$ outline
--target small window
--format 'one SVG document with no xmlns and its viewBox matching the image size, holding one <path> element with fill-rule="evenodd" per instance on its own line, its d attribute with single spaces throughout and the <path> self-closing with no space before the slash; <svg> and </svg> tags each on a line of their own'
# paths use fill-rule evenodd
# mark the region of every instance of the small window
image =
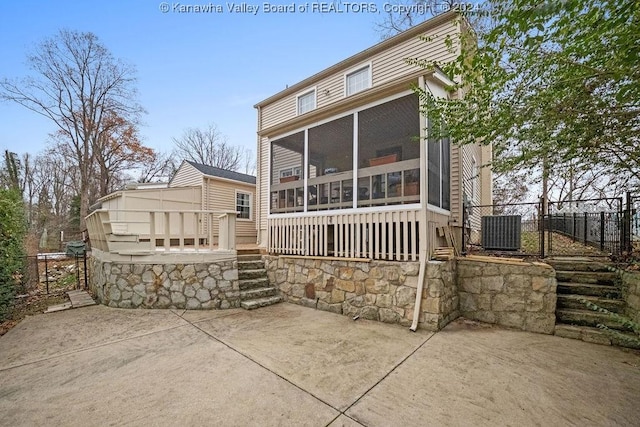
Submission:
<svg viewBox="0 0 640 427">
<path fill-rule="evenodd" d="M 348 96 L 369 88 L 371 85 L 371 75 L 370 71 L 371 69 L 370 64 L 346 75 L 346 95 Z"/>
<path fill-rule="evenodd" d="M 298 167 L 293 167 L 289 168 L 281 169 L 279 174 L 280 178 L 284 178 L 292 176 L 300 176 L 301 174 L 301 167 L 297 166 Z"/>
<path fill-rule="evenodd" d="M 251 219 L 251 194 L 240 192 L 236 192 L 236 209 L 238 213 L 237 217 L 241 219 Z"/>
<path fill-rule="evenodd" d="M 297 103 L 298 115 L 300 115 L 310 111 L 316 108 L 316 94 L 315 89 L 303 94 L 298 96 Z"/>
</svg>

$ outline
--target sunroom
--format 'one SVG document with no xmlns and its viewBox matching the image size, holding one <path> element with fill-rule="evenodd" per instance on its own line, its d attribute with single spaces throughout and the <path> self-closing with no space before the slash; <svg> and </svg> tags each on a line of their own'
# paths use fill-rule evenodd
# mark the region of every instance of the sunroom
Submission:
<svg viewBox="0 0 640 427">
<path fill-rule="evenodd" d="M 441 215 L 446 223 L 450 208 L 450 144 L 447 138 L 438 140 L 426 138 L 427 121 L 420 112 L 419 97 L 410 89 L 308 125 L 270 139 L 269 204 L 269 251 L 273 253 L 379 259 L 418 260 L 421 218 L 426 222 L 421 196 L 427 199 L 429 209 Z M 425 181 L 420 176 L 428 172 L 428 188 L 421 191 Z"/>
</svg>

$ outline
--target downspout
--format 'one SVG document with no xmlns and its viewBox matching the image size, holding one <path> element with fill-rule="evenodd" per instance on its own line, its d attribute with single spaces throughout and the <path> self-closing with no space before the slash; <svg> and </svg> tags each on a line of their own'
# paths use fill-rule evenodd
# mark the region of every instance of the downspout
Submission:
<svg viewBox="0 0 640 427">
<path fill-rule="evenodd" d="M 428 251 L 426 250 L 420 250 L 420 263 L 418 279 L 418 285 L 416 293 L 416 299 L 414 307 L 413 321 L 411 327 L 410 325 L 410 330 L 414 332 L 417 330 L 418 323 L 421 306 L 422 295 L 424 288 L 424 282 L 428 280 L 428 276 L 425 276 L 426 267 L 427 263 Z"/>
<path fill-rule="evenodd" d="M 423 214 L 423 221 L 420 222 L 419 231 L 419 236 L 424 239 L 420 241 L 419 262 L 419 271 L 415 302 L 414 307 L 413 320 L 409 330 L 413 332 L 417 330 L 421 308 L 422 294 L 424 290 L 425 281 L 428 281 L 428 275 L 425 275 L 427 265 L 428 251 L 428 215 L 427 211 L 428 207 L 427 193 L 428 185 L 428 152 L 426 145 L 427 141 L 426 128 L 427 126 L 425 114 L 420 114 L 420 156 L 421 160 L 420 175 L 422 179 L 422 184 L 420 188 L 421 211 Z M 428 90 L 424 76 L 420 76 L 418 84 L 421 90 Z"/>
</svg>

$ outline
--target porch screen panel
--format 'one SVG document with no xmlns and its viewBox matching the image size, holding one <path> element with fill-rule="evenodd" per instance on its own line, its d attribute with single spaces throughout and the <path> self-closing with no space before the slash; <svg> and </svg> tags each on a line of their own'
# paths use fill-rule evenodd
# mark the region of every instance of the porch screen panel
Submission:
<svg viewBox="0 0 640 427">
<path fill-rule="evenodd" d="M 284 212 L 291 212 L 302 211 L 304 206 L 303 194 L 304 164 L 304 132 L 298 132 L 298 133 L 272 141 L 271 148 L 271 190 L 270 209 L 271 213 Z"/>
<path fill-rule="evenodd" d="M 308 160 L 309 164 L 308 195 L 308 210 L 340 209 L 352 207 L 353 188 L 353 114 L 315 127 L 309 128 L 308 133 Z"/>
<path fill-rule="evenodd" d="M 419 186 L 420 130 L 419 99 L 414 93 L 358 112 L 358 187 L 357 192 L 358 206 L 388 205 L 419 202 Z"/>
<path fill-rule="evenodd" d="M 446 210 L 450 210 L 450 139 L 447 137 L 442 137 L 441 133 L 433 132 L 434 137 L 430 137 L 427 142 L 428 154 L 428 203 L 432 205 Z M 433 125 L 429 122 L 427 130 L 428 134 L 432 134 L 431 127 Z"/>
</svg>

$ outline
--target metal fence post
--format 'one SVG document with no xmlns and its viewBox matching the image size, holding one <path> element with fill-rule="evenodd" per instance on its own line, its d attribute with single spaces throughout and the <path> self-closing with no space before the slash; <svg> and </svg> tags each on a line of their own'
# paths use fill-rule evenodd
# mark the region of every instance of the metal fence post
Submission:
<svg viewBox="0 0 640 427">
<path fill-rule="evenodd" d="M 87 289 L 88 287 L 88 277 L 87 266 L 87 262 L 86 247 L 84 252 L 83 253 L 84 262 L 83 260 L 84 268 L 84 288 Z"/>
<path fill-rule="evenodd" d="M 605 236 L 605 215 L 604 211 L 600 211 L 600 250 L 604 252 Z"/>
<path fill-rule="evenodd" d="M 45 267 L 45 275 L 46 289 L 46 293 L 49 294 L 49 279 L 48 262 L 46 254 L 44 255 Z"/>
<path fill-rule="evenodd" d="M 461 249 L 461 253 L 462 255 L 466 255 L 466 246 L 465 241 L 466 231 L 465 226 L 466 228 L 466 207 L 464 202 L 463 201 L 462 208 L 462 228 Z"/>
<path fill-rule="evenodd" d="M 587 237 L 588 231 L 588 213 L 586 212 L 584 212 L 584 225 L 583 230 L 584 228 L 584 233 L 583 238 L 585 247 L 588 243 Z"/>
</svg>

